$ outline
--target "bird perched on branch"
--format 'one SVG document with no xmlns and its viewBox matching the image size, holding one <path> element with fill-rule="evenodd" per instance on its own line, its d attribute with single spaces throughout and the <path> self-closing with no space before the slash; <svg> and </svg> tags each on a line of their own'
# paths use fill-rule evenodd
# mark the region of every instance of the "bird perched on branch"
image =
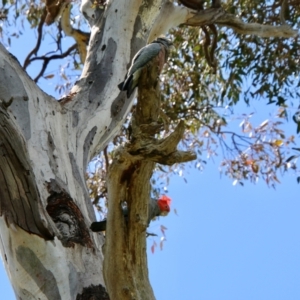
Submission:
<svg viewBox="0 0 300 300">
<path fill-rule="evenodd" d="M 152 219 L 156 217 L 161 216 L 166 216 L 170 211 L 170 207 L 171 199 L 164 195 L 157 200 L 150 198 L 149 202 L 148 213 L 148 226 Z M 98 232 L 107 230 L 106 229 L 106 220 L 102 220 L 104 221 L 97 222 L 93 222 L 90 227 L 90 229 L 94 232 Z M 127 208 L 122 208 L 123 210 L 123 215 L 124 215 L 126 219 L 128 216 L 128 212 Z"/>
<path fill-rule="evenodd" d="M 157 58 L 159 73 L 162 71 L 164 65 L 168 58 L 169 51 L 172 44 L 170 41 L 165 38 L 158 38 L 151 43 L 147 45 L 138 51 L 138 52 L 134 57 L 131 65 L 127 73 L 123 82 L 118 85 L 118 88 L 122 91 L 127 91 L 127 97 L 129 98 L 135 88 L 138 84 L 141 73 L 143 68 L 151 61 L 155 58 Z"/>
</svg>

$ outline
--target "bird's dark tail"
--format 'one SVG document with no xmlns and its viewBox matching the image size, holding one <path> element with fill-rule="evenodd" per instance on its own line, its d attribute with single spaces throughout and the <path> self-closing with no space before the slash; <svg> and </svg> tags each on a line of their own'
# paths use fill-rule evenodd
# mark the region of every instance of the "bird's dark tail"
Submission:
<svg viewBox="0 0 300 300">
<path fill-rule="evenodd" d="M 132 81 L 133 79 L 133 75 L 131 75 L 118 85 L 118 88 L 122 91 L 128 90 L 131 86 Z"/>
<path fill-rule="evenodd" d="M 124 81 L 119 84 L 118 85 L 119 90 L 122 91 L 123 91 Z"/>
</svg>

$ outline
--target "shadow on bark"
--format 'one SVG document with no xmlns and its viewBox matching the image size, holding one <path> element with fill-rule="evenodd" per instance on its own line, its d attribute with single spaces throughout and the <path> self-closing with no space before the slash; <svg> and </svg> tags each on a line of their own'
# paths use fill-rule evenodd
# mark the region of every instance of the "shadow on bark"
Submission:
<svg viewBox="0 0 300 300">
<path fill-rule="evenodd" d="M 25 142 L 23 137 L 4 108 L 0 106 L 0 194 L 0 216 L 4 215 L 7 224 L 15 224 L 24 230 L 42 237 L 47 240 L 53 239 L 54 235 L 52 231 L 46 227 L 45 222 L 40 208 L 42 207 L 38 190 L 35 184 L 35 177 L 32 170 Z"/>
</svg>

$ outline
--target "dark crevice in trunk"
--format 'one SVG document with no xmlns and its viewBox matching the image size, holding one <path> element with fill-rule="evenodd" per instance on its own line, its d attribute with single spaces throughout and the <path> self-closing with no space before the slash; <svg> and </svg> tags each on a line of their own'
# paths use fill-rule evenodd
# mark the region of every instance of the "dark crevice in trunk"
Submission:
<svg viewBox="0 0 300 300">
<path fill-rule="evenodd" d="M 76 300 L 92 300 L 90 299 L 97 300 L 108 300 L 110 299 L 108 294 L 103 286 L 99 284 L 99 285 L 96 286 L 92 285 L 88 287 L 84 288 L 82 293 L 77 295 Z"/>
<path fill-rule="evenodd" d="M 80 210 L 71 197 L 65 191 L 57 192 L 50 191 L 50 195 L 47 200 L 48 204 L 46 207 L 48 213 L 56 225 L 61 235 L 59 238 L 62 242 L 65 247 L 73 247 L 76 243 L 89 248 L 93 248 L 94 246 L 93 242 L 90 236 L 89 231 L 85 224 L 84 218 Z"/>
</svg>

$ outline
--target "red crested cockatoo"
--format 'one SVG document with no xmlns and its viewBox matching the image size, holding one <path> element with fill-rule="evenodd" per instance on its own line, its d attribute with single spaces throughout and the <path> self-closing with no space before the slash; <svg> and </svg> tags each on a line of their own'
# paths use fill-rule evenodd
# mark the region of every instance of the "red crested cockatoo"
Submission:
<svg viewBox="0 0 300 300">
<path fill-rule="evenodd" d="M 168 196 L 164 195 L 162 195 L 158 200 L 150 198 L 149 202 L 148 215 L 148 226 L 152 219 L 156 217 L 161 216 L 166 216 L 170 212 L 170 208 L 171 200 Z M 105 231 L 106 229 L 106 220 L 102 220 L 104 221 L 97 222 L 93 222 L 90 227 L 90 229 L 94 232 Z M 127 208 L 123 208 L 123 213 L 126 218 L 128 216 L 128 212 Z"/>
</svg>

